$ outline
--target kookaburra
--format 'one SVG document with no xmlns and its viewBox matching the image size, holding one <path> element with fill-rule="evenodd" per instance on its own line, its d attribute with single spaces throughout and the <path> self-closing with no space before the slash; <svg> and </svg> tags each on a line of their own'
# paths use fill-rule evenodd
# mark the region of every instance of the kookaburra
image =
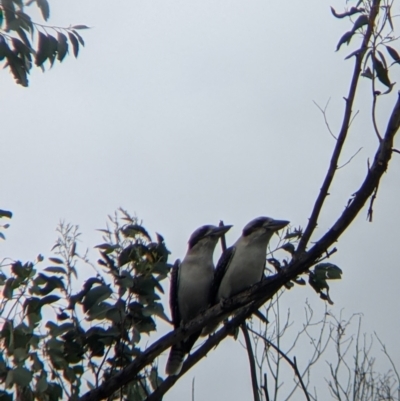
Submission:
<svg viewBox="0 0 400 401">
<path fill-rule="evenodd" d="M 208 307 L 210 303 L 210 293 L 211 287 L 214 277 L 214 271 L 213 254 L 219 239 L 233 226 L 226 226 L 218 227 L 211 225 L 206 225 L 197 229 L 191 236 L 188 243 L 188 250 L 182 262 L 176 261 L 171 274 L 170 305 L 173 323 L 175 328 L 177 328 L 194 318 L 197 314 Z M 166 367 L 166 373 L 169 375 L 177 375 L 181 370 L 185 354 L 188 354 L 194 344 L 199 336 L 200 332 L 191 335 L 183 341 L 172 346 Z"/>
<path fill-rule="evenodd" d="M 227 249 L 222 255 L 218 262 L 211 291 L 212 303 L 216 303 L 221 300 L 226 299 L 261 281 L 264 273 L 266 258 L 267 246 L 273 234 L 289 224 L 289 221 L 283 220 L 277 220 L 267 217 L 258 217 L 247 224 L 244 228 L 242 234 L 232 247 Z M 214 322 L 204 328 L 202 334 L 205 335 L 214 331 L 218 323 Z"/>
</svg>

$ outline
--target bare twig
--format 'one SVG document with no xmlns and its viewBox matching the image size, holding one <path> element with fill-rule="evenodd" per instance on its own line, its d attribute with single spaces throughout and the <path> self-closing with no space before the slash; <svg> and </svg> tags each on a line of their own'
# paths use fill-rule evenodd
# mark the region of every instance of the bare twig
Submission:
<svg viewBox="0 0 400 401">
<path fill-rule="evenodd" d="M 253 351 L 251 342 L 247 327 L 245 323 L 243 323 L 240 327 L 242 331 L 245 340 L 246 348 L 248 356 L 250 369 L 253 393 L 253 397 L 254 401 L 260 401 L 260 398 L 257 377 L 255 363 L 255 357 Z"/>
<path fill-rule="evenodd" d="M 250 328 L 248 328 L 252 333 L 259 337 L 269 346 L 276 350 L 289 364 L 293 369 L 297 377 L 305 395 L 307 401 L 311 401 L 307 390 L 305 386 L 300 373 L 298 369 L 297 364 L 296 357 L 293 358 L 293 362 L 279 347 L 276 346 L 264 336 Z"/>
<path fill-rule="evenodd" d="M 359 110 L 357 110 L 352 117 L 349 123 L 349 127 L 350 127 L 355 119 L 359 113 Z"/>
<path fill-rule="evenodd" d="M 322 109 L 314 100 L 313 102 L 316 106 L 321 112 L 324 118 L 324 121 L 327 128 L 331 136 L 336 140 L 337 140 L 337 138 L 333 133 L 329 125 L 329 123 L 327 119 L 326 112 L 327 109 L 330 101 L 330 98 L 329 98 L 326 104 L 324 109 Z"/>
<path fill-rule="evenodd" d="M 342 165 L 338 167 L 337 166 L 337 170 L 338 170 L 344 167 L 349 164 L 352 160 L 362 149 L 362 147 L 360 147 L 356 153 L 352 155 L 348 161 Z"/>
</svg>

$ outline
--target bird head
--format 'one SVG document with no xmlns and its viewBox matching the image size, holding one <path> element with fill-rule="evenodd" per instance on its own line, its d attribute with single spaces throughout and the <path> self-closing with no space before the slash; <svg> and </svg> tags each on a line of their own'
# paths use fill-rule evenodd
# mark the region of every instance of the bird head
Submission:
<svg viewBox="0 0 400 401">
<path fill-rule="evenodd" d="M 227 225 L 218 227 L 213 225 L 204 225 L 193 232 L 188 242 L 189 246 L 189 251 L 195 247 L 200 247 L 206 246 L 215 247 L 220 237 L 222 237 L 233 225 Z"/>
<path fill-rule="evenodd" d="M 278 231 L 290 223 L 289 221 L 283 220 L 276 220 L 272 218 L 268 217 L 259 217 L 249 222 L 244 228 L 243 231 L 243 237 L 251 237 L 255 239 L 260 238 L 267 238 L 268 240 L 272 237 L 273 233 Z"/>
</svg>

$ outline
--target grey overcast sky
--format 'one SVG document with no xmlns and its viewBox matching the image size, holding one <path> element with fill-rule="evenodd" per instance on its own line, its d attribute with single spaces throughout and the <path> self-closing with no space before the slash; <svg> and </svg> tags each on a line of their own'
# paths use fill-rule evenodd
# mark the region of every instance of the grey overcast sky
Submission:
<svg viewBox="0 0 400 401">
<path fill-rule="evenodd" d="M 87 24 L 94 29 L 82 32 L 86 45 L 76 61 L 71 57 L 44 74 L 39 71 L 32 71 L 29 89 L 18 87 L 5 69 L 0 73 L 1 141 L 1 208 L 12 210 L 14 214 L 6 241 L 2 243 L 2 255 L 32 261 L 40 252 L 47 257 L 56 238 L 55 228 L 60 219 L 79 225 L 83 234 L 81 246 L 91 248 L 101 241 L 95 229 L 104 227 L 107 215 L 120 206 L 139 216 L 149 230 L 163 234 L 172 253 L 171 260 L 184 255 L 188 237 L 197 226 L 222 220 L 235 226 L 228 234 L 228 242 L 236 241 L 244 224 L 260 214 L 290 220 L 294 226 L 305 226 L 328 164 L 334 143 L 313 100 L 323 107 L 329 99 L 328 118 L 333 132 L 338 131 L 354 62 L 343 58 L 356 48 L 359 37 L 339 52 L 334 51 L 341 35 L 351 27 L 350 21 L 333 19 L 329 6 L 342 10 L 346 2 L 317 0 L 280 2 L 263 0 L 243 1 L 206 0 L 191 2 L 181 0 L 79 1 L 58 2 L 51 0 L 51 25 Z M 343 280 L 332 285 L 331 294 L 336 304 L 330 308 L 337 315 L 344 307 L 345 315 L 361 311 L 364 315 L 363 331 L 380 335 L 396 362 L 400 365 L 398 289 L 400 274 L 398 251 L 400 157 L 396 153 L 379 189 L 373 224 L 366 222 L 366 209 L 337 244 L 338 251 L 331 260 L 344 270 Z M 179 382 L 164 400 L 187 400 L 191 395 L 192 377 L 196 377 L 196 400 L 250 399 L 251 391 L 245 352 L 238 342 L 228 339 Z M 315 240 L 333 223 L 361 182 L 377 143 L 370 120 L 370 82 L 364 79 L 360 86 L 355 110 L 359 111 L 341 162 L 345 163 L 361 146 L 361 151 L 338 175 L 315 235 Z M 320 313 L 324 305 L 310 287 L 296 287 L 283 298 L 283 308 L 291 307 L 294 323 L 301 326 L 306 298 Z M 378 125 L 384 129 L 397 95 L 395 90 L 379 102 Z M 400 70 L 396 65 L 391 76 L 400 83 Z M 160 359 L 160 367 L 163 372 L 165 360 Z M 291 372 L 284 382 L 292 380 Z"/>
</svg>

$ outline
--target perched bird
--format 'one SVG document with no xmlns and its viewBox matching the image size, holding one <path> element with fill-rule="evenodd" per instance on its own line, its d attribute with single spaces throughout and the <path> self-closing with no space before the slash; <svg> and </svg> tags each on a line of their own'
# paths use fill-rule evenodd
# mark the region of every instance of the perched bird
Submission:
<svg viewBox="0 0 400 401">
<path fill-rule="evenodd" d="M 224 252 L 218 262 L 213 281 L 211 292 L 211 305 L 221 300 L 226 299 L 261 281 L 264 272 L 266 257 L 267 246 L 273 234 L 289 224 L 289 221 L 283 220 L 277 220 L 267 217 L 258 217 L 247 224 L 244 228 L 241 237 L 229 248 Z M 203 329 L 202 335 L 207 335 L 215 330 L 219 322 L 214 322 Z"/>
<path fill-rule="evenodd" d="M 211 225 L 206 225 L 197 229 L 191 236 L 188 243 L 188 250 L 182 262 L 176 261 L 171 274 L 170 305 L 173 323 L 175 328 L 177 328 L 194 318 L 198 314 L 209 306 L 210 298 L 210 291 L 214 276 L 214 271 L 213 254 L 219 239 L 232 227 L 230 225 L 219 227 Z M 200 334 L 200 331 L 191 335 L 183 341 L 172 346 L 166 366 L 166 373 L 169 375 L 175 375 L 179 374 L 183 363 L 184 355 L 189 353 Z"/>
</svg>

